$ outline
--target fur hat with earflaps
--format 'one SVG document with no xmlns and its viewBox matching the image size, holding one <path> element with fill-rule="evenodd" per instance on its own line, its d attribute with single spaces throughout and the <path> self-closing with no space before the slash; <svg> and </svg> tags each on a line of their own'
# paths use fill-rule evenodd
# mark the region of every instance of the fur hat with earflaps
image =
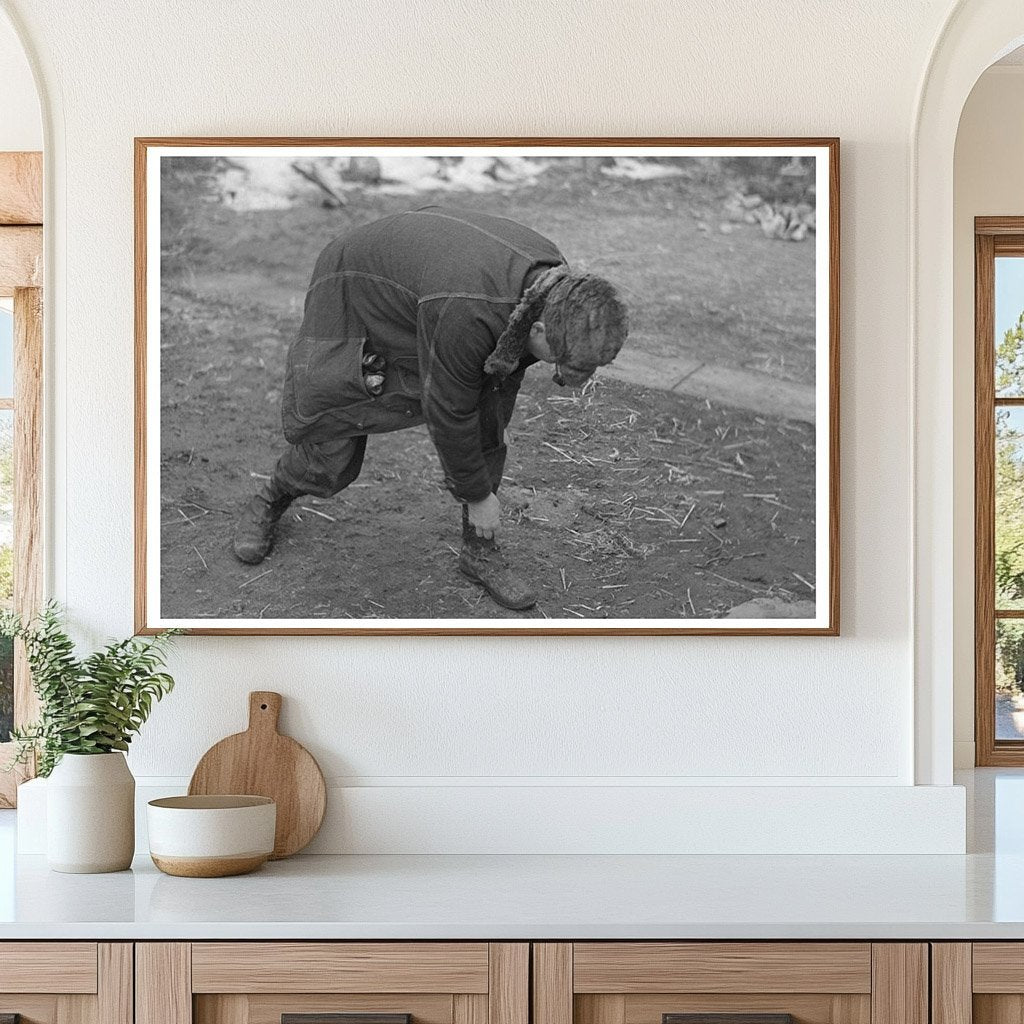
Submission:
<svg viewBox="0 0 1024 1024">
<path fill-rule="evenodd" d="M 621 349 L 628 333 L 628 321 L 626 311 L 613 285 L 596 275 L 574 273 L 564 264 L 542 272 L 524 293 L 484 368 L 488 374 L 505 377 L 514 371 L 525 353 L 532 325 L 538 321 L 544 322 L 547 341 L 556 358 L 557 368 L 554 378 L 557 383 L 579 386 L 591 376 L 597 367 L 611 362 Z"/>
</svg>

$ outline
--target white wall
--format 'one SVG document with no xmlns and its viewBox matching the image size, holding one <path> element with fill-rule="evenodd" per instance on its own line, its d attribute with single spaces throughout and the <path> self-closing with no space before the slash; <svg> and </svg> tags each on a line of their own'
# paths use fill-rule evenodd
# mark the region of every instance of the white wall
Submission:
<svg viewBox="0 0 1024 1024">
<path fill-rule="evenodd" d="M 24 49 L 13 28 L 6 19 L 0 14 L 0 151 L 37 151 L 42 149 L 42 125 L 36 88 Z"/>
<path fill-rule="evenodd" d="M 837 135 L 843 139 L 842 260 L 843 635 L 841 639 L 506 639 L 194 638 L 181 640 L 173 667 L 180 685 L 132 751 L 139 775 L 179 780 L 213 739 L 240 726 L 248 688 L 280 688 L 290 701 L 284 725 L 313 748 L 329 777 L 373 789 L 417 782 L 433 789 L 492 783 L 592 785 L 604 781 L 704 785 L 909 786 L 913 781 L 914 700 L 911 628 L 911 469 L 908 162 L 915 95 L 947 2 L 836 4 L 727 0 L 701 8 L 660 0 L 629 3 L 463 5 L 446 0 L 392 4 L 257 0 L 203 5 L 6 1 L 40 61 L 51 106 L 54 140 L 48 189 L 53 551 L 52 589 L 89 637 L 129 632 L 132 626 L 132 137 L 136 135 L 554 134 Z"/>
<path fill-rule="evenodd" d="M 1024 65 L 1010 65 L 991 68 L 979 78 L 964 108 L 957 137 L 954 167 L 955 208 L 954 381 L 953 431 L 954 435 L 955 564 L 954 613 L 954 695 L 956 757 L 958 766 L 967 767 L 974 764 L 974 631 L 973 627 L 974 521 L 973 509 L 974 439 L 974 217 L 985 215 L 1024 215 Z"/>
</svg>

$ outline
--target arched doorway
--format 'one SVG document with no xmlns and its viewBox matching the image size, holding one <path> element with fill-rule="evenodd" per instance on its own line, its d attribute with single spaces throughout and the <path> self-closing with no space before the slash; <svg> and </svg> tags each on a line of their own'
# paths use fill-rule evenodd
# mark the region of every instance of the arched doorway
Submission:
<svg viewBox="0 0 1024 1024">
<path fill-rule="evenodd" d="M 1024 43 L 1024 9 L 1017 0 L 964 0 L 953 10 L 939 37 L 923 79 L 911 140 L 911 311 L 914 359 L 914 586 L 916 733 L 916 781 L 921 784 L 948 784 L 952 781 L 953 751 L 954 637 L 962 643 L 964 628 L 954 615 L 955 590 L 973 586 L 973 567 L 964 579 L 964 544 L 972 544 L 972 533 L 956 521 L 953 408 L 954 383 L 954 150 L 961 114 L 976 80 L 998 57 Z"/>
</svg>

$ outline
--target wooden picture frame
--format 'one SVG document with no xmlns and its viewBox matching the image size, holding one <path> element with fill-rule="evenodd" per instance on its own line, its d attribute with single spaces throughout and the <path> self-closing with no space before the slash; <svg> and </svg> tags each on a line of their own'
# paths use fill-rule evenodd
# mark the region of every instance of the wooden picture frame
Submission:
<svg viewBox="0 0 1024 1024">
<path fill-rule="evenodd" d="M 136 363 L 135 460 L 136 476 L 135 551 L 136 631 L 150 634 L 173 625 L 199 634 L 302 635 L 748 635 L 836 636 L 839 632 L 839 242 L 839 139 L 832 138 L 384 138 L 136 138 L 135 142 L 135 315 Z M 697 225 L 705 244 L 739 246 L 749 237 L 780 239 L 809 238 L 813 249 L 804 251 L 813 253 L 813 355 L 807 357 L 813 367 L 810 412 L 813 459 L 800 465 L 814 499 L 810 527 L 801 511 L 803 527 L 813 547 L 811 574 L 794 571 L 787 576 L 792 592 L 773 582 L 734 580 L 715 570 L 716 563 L 694 570 L 699 577 L 717 576 L 736 586 L 728 600 L 742 609 L 754 609 L 726 619 L 726 598 L 719 601 L 715 615 L 698 611 L 682 580 L 678 590 L 660 589 L 663 600 L 678 610 L 667 616 L 635 617 L 597 601 L 591 616 L 554 599 L 570 590 L 574 580 L 549 565 L 545 584 L 554 616 L 540 602 L 531 612 L 520 615 L 501 610 L 480 618 L 445 613 L 431 618 L 385 617 L 371 608 L 372 617 L 352 619 L 350 610 L 306 613 L 301 617 L 283 617 L 274 611 L 272 596 L 263 610 L 241 588 L 261 584 L 263 565 L 233 583 L 241 595 L 234 603 L 245 611 L 226 616 L 221 609 L 231 602 L 218 597 L 192 614 L 182 611 L 191 599 L 175 597 L 177 610 L 171 610 L 161 571 L 171 560 L 162 560 L 160 531 L 174 528 L 162 520 L 160 460 L 175 459 L 190 462 L 196 457 L 196 445 L 173 452 L 160 448 L 161 408 L 157 393 L 162 386 L 161 359 L 178 358 L 173 342 L 165 350 L 176 354 L 161 357 L 160 336 L 164 300 L 159 255 L 161 242 L 160 219 L 169 215 L 160 191 L 159 174 L 165 160 L 245 161 L 274 157 L 283 160 L 343 158 L 354 168 L 356 158 L 384 158 L 409 155 L 440 160 L 483 156 L 497 160 L 563 158 L 601 163 L 594 181 L 603 186 L 607 175 L 625 173 L 641 161 L 667 164 L 677 160 L 673 173 L 690 174 L 689 167 L 717 168 L 713 161 L 784 158 L 796 172 L 812 174 L 816 199 L 806 225 L 800 226 L 804 214 L 789 204 L 767 201 L 754 212 L 760 220 L 751 225 L 735 197 L 724 196 L 725 214 L 716 206 Z M 229 545 L 221 519 L 220 536 L 215 547 L 194 546 L 193 565 L 174 568 L 198 593 L 204 589 L 190 582 L 195 573 L 211 574 L 211 560 L 219 565 Z M 778 493 L 758 486 L 758 475 L 747 472 L 741 450 L 733 470 L 750 484 L 744 500 L 785 506 Z M 346 207 L 346 196 L 314 168 L 303 175 L 314 183 L 309 187 L 329 205 Z M 190 529 L 196 516 L 229 514 L 225 505 L 193 500 L 192 514 L 180 510 L 180 520 Z M 663 219 L 676 218 L 689 235 L 700 212 L 665 203 Z M 717 529 L 729 530 L 725 515 L 708 520 L 706 533 L 714 538 Z M 306 519 L 337 519 L 320 508 L 303 506 Z M 663 521 L 685 526 L 686 508 L 670 514 Z M 196 295 L 203 290 L 201 259 L 197 257 L 192 280 L 200 282 Z M 185 322 L 204 301 L 200 296 L 195 307 L 178 307 Z M 301 285 L 290 302 L 301 320 Z M 234 474 L 262 475 L 249 465 L 231 470 Z M 219 204 L 226 202 L 222 167 L 218 187 Z M 222 215 L 217 203 L 202 209 L 215 219 Z M 788 614 L 786 603 L 814 610 Z M 307 274 L 316 253 L 312 249 L 302 271 Z M 776 386 L 764 375 L 767 386 L 758 401 Z M 780 240 L 772 258 L 786 253 Z M 705 398 L 709 417 L 718 407 Z M 721 389 L 712 396 L 726 408 Z M 730 472 L 723 459 L 715 472 Z M 744 194 L 740 199 L 751 202 L 761 196 Z M 772 228 L 773 218 L 782 218 L 782 227 Z M 791 395 L 783 379 L 780 394 Z M 166 511 L 178 518 L 179 510 L 168 506 Z M 729 425 L 717 427 L 728 437 Z M 193 238 L 186 232 L 177 232 L 176 237 Z"/>
</svg>

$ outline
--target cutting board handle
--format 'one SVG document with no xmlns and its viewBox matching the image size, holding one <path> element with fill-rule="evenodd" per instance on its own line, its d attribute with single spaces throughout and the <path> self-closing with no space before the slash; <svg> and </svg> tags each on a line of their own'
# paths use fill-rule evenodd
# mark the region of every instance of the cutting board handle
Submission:
<svg viewBox="0 0 1024 1024">
<path fill-rule="evenodd" d="M 249 712 L 249 724 L 248 728 L 250 732 L 277 732 L 280 712 L 282 705 L 282 695 L 271 691 L 251 691 L 250 695 Z"/>
</svg>

